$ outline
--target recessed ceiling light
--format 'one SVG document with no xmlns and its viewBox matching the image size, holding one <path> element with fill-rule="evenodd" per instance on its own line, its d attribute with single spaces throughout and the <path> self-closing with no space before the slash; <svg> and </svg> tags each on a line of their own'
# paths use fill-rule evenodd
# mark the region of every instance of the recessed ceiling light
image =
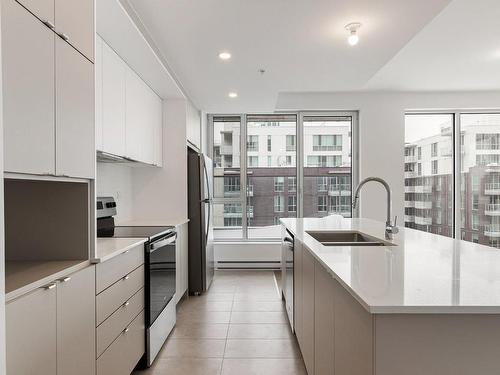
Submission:
<svg viewBox="0 0 500 375">
<path fill-rule="evenodd" d="M 219 58 L 222 60 L 229 60 L 231 57 L 231 53 L 224 51 L 225 52 L 220 52 L 219 54 Z"/>
<path fill-rule="evenodd" d="M 345 28 L 348 32 L 349 30 L 348 43 L 352 46 L 354 46 L 358 44 L 359 40 L 358 31 L 361 26 L 361 23 L 357 22 L 356 22 L 346 25 Z"/>
<path fill-rule="evenodd" d="M 239 95 L 235 92 L 231 92 L 228 94 L 229 98 L 237 98 L 238 96 Z"/>
</svg>

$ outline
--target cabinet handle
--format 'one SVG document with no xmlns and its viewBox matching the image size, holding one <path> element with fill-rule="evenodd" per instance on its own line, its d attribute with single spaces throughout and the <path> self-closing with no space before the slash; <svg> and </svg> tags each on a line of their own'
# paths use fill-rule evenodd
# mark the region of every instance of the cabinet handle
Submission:
<svg viewBox="0 0 500 375">
<path fill-rule="evenodd" d="M 55 25 L 51 22 L 48 20 L 42 20 L 42 23 L 46 25 L 46 26 L 52 30 L 55 30 Z"/>
<path fill-rule="evenodd" d="M 71 280 L 71 277 L 65 277 L 59 280 L 59 281 L 63 283 L 67 282 Z"/>
<path fill-rule="evenodd" d="M 65 41 L 68 42 L 69 40 L 69 36 L 67 34 L 63 33 L 58 33 L 59 37 Z"/>
<path fill-rule="evenodd" d="M 130 250 L 127 250 L 122 253 L 123 254 L 125 254 L 129 253 Z"/>
<path fill-rule="evenodd" d="M 127 276 L 123 277 L 123 280 L 127 280 L 131 277 L 129 275 L 125 275 Z"/>
<path fill-rule="evenodd" d="M 129 332 L 129 328 L 128 327 L 124 329 L 123 332 L 125 334 Z"/>
<path fill-rule="evenodd" d="M 57 284 L 53 283 L 51 284 L 50 284 L 44 287 L 44 289 L 49 290 L 53 289 L 57 286 L 55 285 Z"/>
<path fill-rule="evenodd" d="M 127 307 L 130 303 L 131 302 L 127 301 L 121 306 L 123 307 Z"/>
</svg>

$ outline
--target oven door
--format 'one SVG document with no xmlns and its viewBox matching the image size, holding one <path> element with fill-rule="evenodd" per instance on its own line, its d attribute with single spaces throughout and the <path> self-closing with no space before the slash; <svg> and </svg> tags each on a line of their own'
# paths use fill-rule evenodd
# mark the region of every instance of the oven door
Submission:
<svg viewBox="0 0 500 375">
<path fill-rule="evenodd" d="M 147 298 L 146 305 L 147 311 L 146 318 L 146 322 L 148 329 L 152 325 L 173 297 L 174 297 L 176 289 L 176 253 L 175 249 L 176 233 L 174 233 L 150 243 L 146 252 L 146 276 Z"/>
</svg>

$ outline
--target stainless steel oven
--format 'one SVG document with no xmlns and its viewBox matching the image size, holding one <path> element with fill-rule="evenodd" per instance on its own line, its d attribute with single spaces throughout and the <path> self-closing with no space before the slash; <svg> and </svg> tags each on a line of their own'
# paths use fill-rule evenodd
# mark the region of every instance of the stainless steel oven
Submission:
<svg viewBox="0 0 500 375">
<path fill-rule="evenodd" d="M 176 320 L 175 311 L 176 269 L 176 234 L 175 229 L 170 229 L 172 230 L 158 238 L 151 239 L 146 245 L 145 259 L 146 311 L 146 330 L 147 328 L 146 349 L 147 365 L 150 367 L 175 324 Z"/>
</svg>

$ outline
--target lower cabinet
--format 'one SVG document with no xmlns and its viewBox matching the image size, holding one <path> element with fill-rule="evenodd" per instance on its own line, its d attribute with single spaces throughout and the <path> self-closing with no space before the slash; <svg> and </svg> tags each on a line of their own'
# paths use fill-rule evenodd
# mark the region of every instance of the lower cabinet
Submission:
<svg viewBox="0 0 500 375">
<path fill-rule="evenodd" d="M 302 255 L 302 260 L 303 308 L 303 349 L 301 346 L 304 361 L 308 374 L 314 374 L 314 359 L 315 353 L 314 342 L 315 338 L 314 334 L 315 328 L 315 321 L 314 316 L 315 308 L 314 304 L 315 292 L 314 286 L 315 264 L 315 260 L 308 250 L 303 250 Z"/>
<path fill-rule="evenodd" d="M 95 374 L 95 330 L 89 328 L 95 325 L 94 296 L 95 284 L 95 266 L 91 266 L 61 279 L 56 280 L 44 287 L 6 303 L 6 329 L 7 375 L 49 375 L 60 374 L 90 375 Z"/>
</svg>

